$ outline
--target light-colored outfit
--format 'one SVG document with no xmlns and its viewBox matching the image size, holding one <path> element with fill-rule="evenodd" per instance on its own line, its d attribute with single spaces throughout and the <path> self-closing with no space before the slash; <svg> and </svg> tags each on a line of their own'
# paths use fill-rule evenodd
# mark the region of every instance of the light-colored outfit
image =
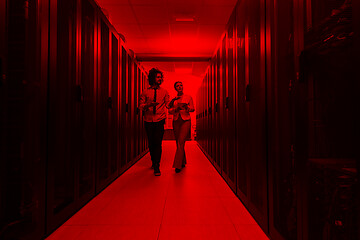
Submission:
<svg viewBox="0 0 360 240">
<path fill-rule="evenodd" d="M 179 99 L 174 101 L 174 106 L 175 106 L 179 103 L 188 103 L 188 109 L 176 111 L 174 107 L 170 107 L 169 112 L 170 114 L 174 115 L 173 120 L 173 128 L 177 146 L 177 148 L 174 159 L 173 168 L 181 169 L 186 163 L 185 144 L 187 136 L 190 132 L 191 124 L 191 117 L 189 112 L 194 112 L 194 106 L 192 97 L 184 94 Z"/>
<path fill-rule="evenodd" d="M 174 105 L 178 104 L 179 103 L 188 103 L 189 109 L 190 110 L 180 110 L 177 112 L 173 111 L 176 109 L 170 109 L 169 112 L 170 114 L 174 115 L 173 119 L 176 120 L 181 116 L 182 119 L 186 121 L 191 119 L 190 113 L 188 112 L 193 111 L 194 111 L 194 106 L 192 97 L 189 95 L 185 95 L 185 94 L 181 96 L 180 99 L 174 101 Z"/>
</svg>

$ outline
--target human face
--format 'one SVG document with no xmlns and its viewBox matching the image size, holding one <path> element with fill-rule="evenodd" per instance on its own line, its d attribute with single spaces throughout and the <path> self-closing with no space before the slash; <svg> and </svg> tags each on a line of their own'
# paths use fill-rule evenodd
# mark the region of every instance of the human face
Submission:
<svg viewBox="0 0 360 240">
<path fill-rule="evenodd" d="M 155 82 L 157 85 L 161 85 L 161 84 L 163 81 L 163 77 L 161 73 L 157 73 L 156 77 L 155 78 Z"/>
<path fill-rule="evenodd" d="M 178 93 L 182 93 L 183 91 L 183 84 L 182 83 L 178 83 L 175 85 L 175 89 Z"/>
</svg>

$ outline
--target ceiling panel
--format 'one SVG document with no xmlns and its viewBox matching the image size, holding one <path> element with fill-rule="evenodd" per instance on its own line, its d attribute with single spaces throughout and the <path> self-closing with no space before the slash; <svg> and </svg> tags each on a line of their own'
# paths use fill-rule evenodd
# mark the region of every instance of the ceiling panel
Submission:
<svg viewBox="0 0 360 240">
<path fill-rule="evenodd" d="M 173 72 L 175 71 L 174 64 L 173 62 L 143 62 L 142 65 L 144 65 L 145 70 L 147 70 L 147 71 L 154 67 L 157 67 L 159 70 L 169 72 Z"/>
<path fill-rule="evenodd" d="M 203 5 L 195 4 L 187 4 L 189 5 L 181 4 L 171 4 L 173 5 L 168 5 L 168 11 L 170 19 L 169 20 L 175 19 L 173 18 L 176 17 L 181 17 L 194 16 L 194 17 L 198 16 L 198 14 L 204 7 Z M 192 1 L 195 2 L 197 1 Z"/>
<path fill-rule="evenodd" d="M 207 7 L 200 10 L 198 14 L 199 14 L 198 20 L 199 24 L 217 24 L 217 25 L 221 24 L 225 26 L 227 23 L 233 10 L 233 7 L 229 6 L 207 6 Z"/>
<path fill-rule="evenodd" d="M 217 5 L 230 6 L 234 7 L 237 2 L 237 0 L 204 0 L 204 4 L 209 5 Z"/>
<path fill-rule="evenodd" d="M 113 25 L 116 24 L 138 24 L 138 23 L 132 9 L 129 5 L 109 5 L 105 4 L 101 6 L 108 12 L 110 21 Z"/>
<path fill-rule="evenodd" d="M 140 24 L 144 25 L 149 24 L 163 24 L 168 22 L 168 19 L 167 10 L 166 6 L 153 6 L 135 5 L 137 6 L 133 6 L 134 12 L 135 10 L 135 15 L 139 23 Z"/>
<path fill-rule="evenodd" d="M 148 38 L 161 38 L 168 37 L 169 35 L 169 26 L 167 23 L 165 24 L 147 25 L 142 27 L 142 31 L 145 37 Z"/>
<path fill-rule="evenodd" d="M 108 4 L 110 4 L 115 5 L 113 4 L 120 5 L 129 5 L 129 1 L 127 0 L 96 0 L 96 1 L 100 6 Z"/>
<path fill-rule="evenodd" d="M 97 0 L 100 6 L 108 13 L 110 21 L 119 32 L 125 36 L 127 47 L 133 50 L 138 57 L 210 57 L 212 56 L 229 19 L 237 0 Z M 192 74 L 198 76 L 205 70 L 208 63 L 200 62 L 202 63 L 192 63 Z M 157 62 L 153 66 L 159 66 L 174 74 L 173 77 L 176 77 L 174 63 L 165 63 L 161 64 Z M 183 18 L 181 22 L 179 18 Z M 188 22 L 185 21 L 187 17 Z M 191 17 L 193 20 L 189 21 Z M 143 62 L 144 65 L 148 63 Z"/>
<path fill-rule="evenodd" d="M 206 0 L 168 0 L 167 3 L 168 6 L 172 6 L 179 5 L 177 6 L 181 5 L 190 7 L 196 5 L 204 5 L 204 2 L 206 2 Z"/>
<path fill-rule="evenodd" d="M 147 52 L 145 52 L 151 55 L 156 56 L 170 55 L 169 51 L 171 50 L 171 45 L 169 37 L 165 37 L 167 38 L 148 38 L 147 41 L 149 48 Z"/>
<path fill-rule="evenodd" d="M 190 23 L 176 23 L 170 24 L 170 35 L 171 39 L 177 38 L 186 39 L 192 39 L 197 38 L 198 34 L 198 25 L 192 22 L 188 22 Z"/>
<path fill-rule="evenodd" d="M 144 52 L 148 51 L 149 47 L 147 40 L 148 39 L 142 38 L 133 38 L 132 37 L 131 42 L 126 42 L 127 47 L 133 50 L 135 53 L 140 52 Z"/>
<path fill-rule="evenodd" d="M 128 43 L 131 40 L 129 39 L 138 38 L 144 38 L 143 34 L 138 24 L 123 24 L 113 23 L 113 24 L 117 31 L 123 35 L 124 35 L 125 38 Z"/>
<path fill-rule="evenodd" d="M 205 41 L 211 44 L 215 44 L 215 47 L 212 49 L 215 50 L 216 45 L 220 39 L 225 30 L 225 29 L 224 25 L 199 25 L 199 40 Z M 217 36 L 216 38 L 212 36 Z"/>
<path fill-rule="evenodd" d="M 133 5 L 150 5 L 165 6 L 167 1 L 168 0 L 127 0 Z"/>
</svg>

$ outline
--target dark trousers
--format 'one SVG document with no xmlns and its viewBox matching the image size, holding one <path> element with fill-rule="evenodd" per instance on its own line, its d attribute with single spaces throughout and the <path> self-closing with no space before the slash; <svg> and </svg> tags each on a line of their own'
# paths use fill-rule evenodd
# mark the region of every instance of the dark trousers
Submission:
<svg viewBox="0 0 360 240">
<path fill-rule="evenodd" d="M 162 151 L 162 142 L 164 133 L 164 129 L 165 119 L 158 122 L 145 122 L 145 129 L 147 134 L 149 147 L 150 154 L 152 162 L 154 169 L 156 169 L 160 167 L 160 162 Z"/>
</svg>

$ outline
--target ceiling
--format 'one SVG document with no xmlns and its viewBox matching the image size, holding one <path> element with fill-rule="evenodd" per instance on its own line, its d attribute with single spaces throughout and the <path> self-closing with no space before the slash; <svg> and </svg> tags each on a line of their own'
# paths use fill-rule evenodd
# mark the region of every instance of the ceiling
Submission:
<svg viewBox="0 0 360 240">
<path fill-rule="evenodd" d="M 139 59 L 146 70 L 154 66 L 166 72 L 183 74 L 192 74 L 190 75 L 202 77 L 209 63 L 205 61 L 212 56 L 223 33 L 226 25 L 237 0 L 96 0 L 118 32 L 124 35 L 127 48 L 133 50 L 138 60 Z"/>
</svg>

